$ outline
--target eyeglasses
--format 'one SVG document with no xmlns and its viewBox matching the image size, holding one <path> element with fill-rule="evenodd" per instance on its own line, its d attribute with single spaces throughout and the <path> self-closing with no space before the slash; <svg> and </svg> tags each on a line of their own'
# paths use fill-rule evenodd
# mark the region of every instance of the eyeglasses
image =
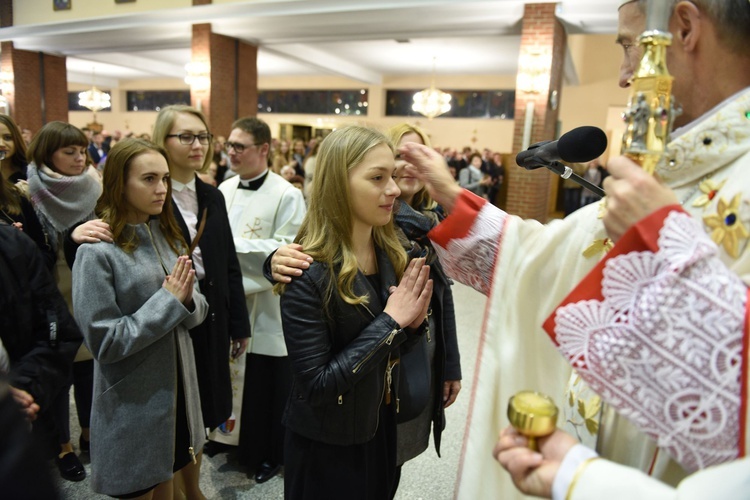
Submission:
<svg viewBox="0 0 750 500">
<path fill-rule="evenodd" d="M 192 145 L 197 137 L 197 139 L 201 145 L 208 145 L 213 137 L 213 135 L 209 133 L 194 134 L 190 133 L 183 133 L 179 134 L 172 134 L 166 135 L 166 138 L 175 137 L 179 139 L 180 144 L 185 145 Z"/>
<path fill-rule="evenodd" d="M 231 148 L 234 149 L 237 154 L 241 154 L 248 148 L 258 146 L 258 144 L 245 144 L 234 142 L 227 141 L 225 144 L 227 151 Z"/>
</svg>

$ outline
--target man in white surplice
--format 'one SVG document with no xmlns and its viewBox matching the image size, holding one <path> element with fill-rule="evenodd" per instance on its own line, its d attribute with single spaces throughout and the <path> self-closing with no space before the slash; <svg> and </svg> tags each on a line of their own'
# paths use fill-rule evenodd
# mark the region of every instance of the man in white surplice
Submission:
<svg viewBox="0 0 750 500">
<path fill-rule="evenodd" d="M 218 188 L 224 196 L 243 278 L 243 283 L 253 334 L 248 351 L 239 433 L 240 457 L 255 474 L 256 482 L 264 482 L 276 474 L 283 462 L 283 429 L 281 418 L 291 384 L 290 369 L 282 330 L 279 297 L 273 294 L 272 285 L 263 276 L 262 268 L 265 258 L 280 246 L 293 242 L 306 211 L 303 193 L 267 167 L 271 138 L 270 129 L 266 123 L 254 117 L 238 119 L 234 124 L 226 145 L 230 157 L 232 170 L 239 174 L 224 181 Z"/>
<path fill-rule="evenodd" d="M 455 186 L 442 176 L 443 159 L 414 144 L 402 153 L 426 175 L 435 199 L 452 214 L 430 234 L 448 274 L 490 296 L 477 357 L 477 383 L 472 392 L 463 453 L 460 461 L 457 494 L 458 498 L 514 498 L 518 495 L 509 477 L 491 457 L 500 430 L 507 425 L 505 413 L 509 396 L 522 389 L 535 389 L 553 396 L 562 411 L 561 426 L 589 447 L 603 451 L 606 458 L 647 471 L 673 485 L 687 474 L 640 431 L 613 412 L 576 376 L 540 326 L 575 285 L 594 267 L 608 247 L 606 230 L 598 218 L 599 204 L 587 206 L 563 220 L 544 225 L 507 214 Z M 717 245 L 720 262 L 746 283 L 750 283 L 750 204 L 746 193 L 750 193 L 750 37 L 745 18 L 736 16 L 750 7 L 746 0 L 676 2 L 680 16 L 672 16 L 673 46 L 669 49 L 668 66 L 675 78 L 674 95 L 684 109 L 657 174 L 672 189 L 685 210 L 696 219 Z M 635 41 L 645 26 L 643 2 L 624 1 L 619 12 L 618 41 L 626 51 L 621 71 L 621 85 L 626 86 L 640 55 Z"/>
</svg>

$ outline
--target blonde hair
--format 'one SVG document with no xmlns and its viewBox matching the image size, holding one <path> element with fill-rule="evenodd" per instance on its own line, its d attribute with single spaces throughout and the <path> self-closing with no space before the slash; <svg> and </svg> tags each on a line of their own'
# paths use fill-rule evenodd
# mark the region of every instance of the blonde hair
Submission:
<svg viewBox="0 0 750 500">
<path fill-rule="evenodd" d="M 349 171 L 363 161 L 367 153 L 383 143 L 393 150 L 392 143 L 380 132 L 371 128 L 350 125 L 335 130 L 322 141 L 317 157 L 316 176 L 312 186 L 307 213 L 295 240 L 317 261 L 327 265 L 330 278 L 327 300 L 332 296 L 334 283 L 339 296 L 347 303 L 354 305 L 368 303 L 368 296 L 358 296 L 354 293 L 353 286 L 358 269 L 356 257 L 353 251 L 351 197 L 349 186 Z M 384 251 L 392 264 L 399 280 L 407 264 L 407 256 L 397 238 L 392 219 L 386 225 L 373 228 L 373 238 L 376 245 Z M 274 290 L 283 294 L 284 285 L 279 283 Z"/>
<path fill-rule="evenodd" d="M 172 129 L 178 114 L 183 113 L 195 116 L 204 124 L 206 131 L 210 132 L 206 117 L 202 112 L 190 106 L 184 105 L 170 105 L 161 109 L 158 114 L 154 125 L 152 141 L 157 145 L 166 149 L 166 140 Z M 213 137 L 209 142 L 203 165 L 198 173 L 206 173 L 213 159 L 214 145 Z M 172 163 L 167 154 L 168 163 L 171 172 L 172 167 Z"/>
<path fill-rule="evenodd" d="M 431 143 L 426 133 L 419 127 L 405 123 L 393 126 L 388 130 L 387 135 L 392 143 L 397 147 L 403 136 L 412 133 L 417 134 L 420 138 L 425 146 L 431 147 Z M 422 211 L 425 210 L 432 210 L 438 205 L 430 196 L 425 185 L 413 196 L 411 205 L 414 209 Z"/>
</svg>

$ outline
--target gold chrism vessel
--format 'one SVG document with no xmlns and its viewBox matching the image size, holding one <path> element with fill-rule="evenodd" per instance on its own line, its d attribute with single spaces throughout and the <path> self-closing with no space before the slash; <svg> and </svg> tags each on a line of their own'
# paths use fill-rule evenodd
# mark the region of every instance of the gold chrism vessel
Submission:
<svg viewBox="0 0 750 500">
<path fill-rule="evenodd" d="M 507 412 L 510 423 L 519 433 L 527 437 L 529 441 L 529 448 L 538 451 L 537 438 L 547 436 L 555 431 L 558 413 L 558 408 L 550 397 L 535 391 L 520 391 L 510 398 Z"/>
</svg>

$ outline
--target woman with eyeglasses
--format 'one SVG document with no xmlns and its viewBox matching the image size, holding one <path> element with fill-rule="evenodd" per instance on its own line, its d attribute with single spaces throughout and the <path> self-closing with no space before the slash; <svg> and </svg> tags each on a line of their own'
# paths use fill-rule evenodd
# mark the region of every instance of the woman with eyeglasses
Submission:
<svg viewBox="0 0 750 500">
<path fill-rule="evenodd" d="M 230 379 L 230 362 L 244 353 L 250 334 L 250 329 L 240 269 L 223 197 L 219 190 L 201 181 L 196 174 L 207 171 L 213 157 L 213 141 L 204 115 L 194 108 L 183 105 L 172 105 L 162 109 L 157 116 L 153 134 L 154 142 L 165 149 L 168 157 L 176 219 L 186 241 L 190 244 L 197 242 L 192 258 L 201 289 L 209 305 L 207 320 L 190 331 L 193 342 L 204 423 L 210 430 L 217 427 L 229 419 L 232 409 L 232 389 Z M 202 454 L 198 453 L 196 465 L 184 468 L 181 473 L 187 498 L 203 498 L 198 482 Z M 180 486 L 177 476 L 176 487 Z"/>
</svg>

